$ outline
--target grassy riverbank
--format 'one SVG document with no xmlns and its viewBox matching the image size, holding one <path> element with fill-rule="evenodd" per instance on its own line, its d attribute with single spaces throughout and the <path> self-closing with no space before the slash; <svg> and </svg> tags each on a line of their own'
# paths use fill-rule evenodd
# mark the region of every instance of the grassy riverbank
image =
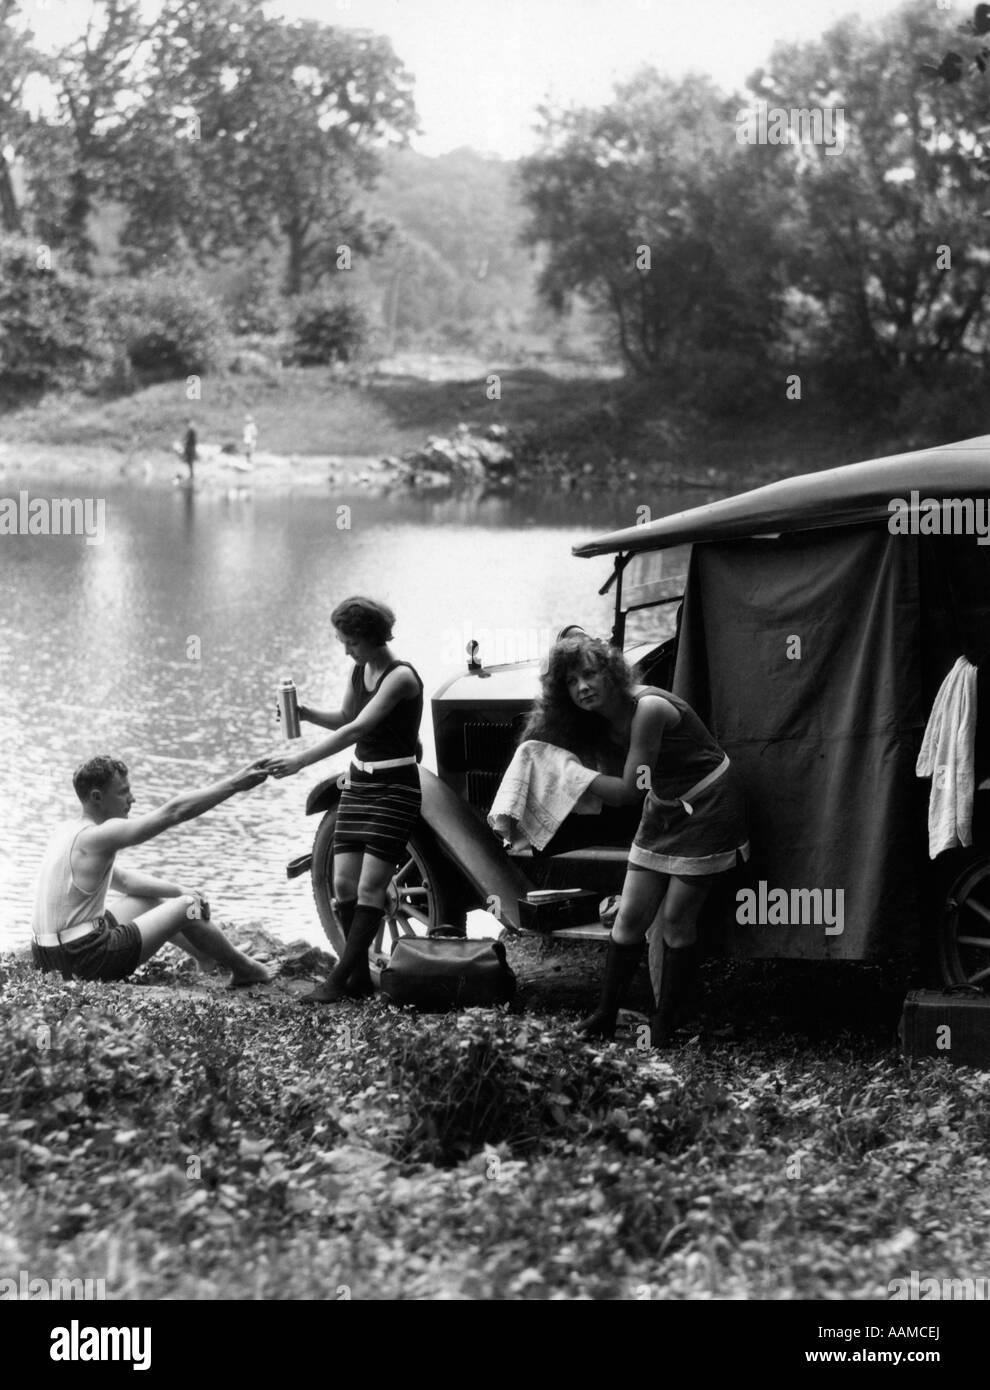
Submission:
<svg viewBox="0 0 990 1390">
<path fill-rule="evenodd" d="M 0 966 L 0 1276 L 106 1278 L 108 1296 L 215 1298 L 887 1298 L 889 1281 L 917 1271 L 938 1277 L 979 1276 L 990 1202 L 986 1178 L 990 1075 L 933 1063 L 908 1065 L 891 1044 L 901 989 L 874 971 L 721 966 L 710 974 L 703 1032 L 660 1055 L 637 1051 L 632 1033 L 610 1046 L 575 1044 L 572 1010 L 590 1005 L 600 958 L 593 950 L 512 944 L 526 1012 L 427 1017 L 393 1011 L 382 1001 L 311 1012 L 277 988 L 246 996 L 182 987 L 187 975 L 158 971 L 159 985 L 66 985 L 8 960 Z M 647 1002 L 645 974 L 633 1004 Z"/>
<path fill-rule="evenodd" d="M 75 478 L 151 480 L 171 476 L 180 466 L 171 448 L 193 416 L 201 444 L 214 456 L 199 470 L 203 480 L 270 488 L 325 482 L 328 469 L 338 477 L 366 469 L 369 461 L 420 447 L 429 435 L 449 436 L 462 421 L 482 430 L 493 423 L 509 429 L 531 473 L 571 471 L 589 482 L 650 487 L 681 481 L 730 491 L 752 483 L 943 441 L 937 431 L 909 438 L 878 423 L 870 425 L 825 405 L 781 400 L 750 417 L 667 409 L 658 397 L 619 378 L 586 370 L 568 375 L 558 367 L 524 367 L 421 356 L 381 363 L 377 369 L 345 372 L 328 368 L 255 368 L 203 378 L 200 400 L 188 401 L 185 382 L 162 383 L 110 401 L 73 394 L 57 396 L 0 415 L 0 479 Z M 253 413 L 260 430 L 255 469 L 250 476 L 236 472 L 222 446 L 238 451 L 246 412 Z M 496 373 L 500 396 L 490 400 L 489 378 Z"/>
</svg>

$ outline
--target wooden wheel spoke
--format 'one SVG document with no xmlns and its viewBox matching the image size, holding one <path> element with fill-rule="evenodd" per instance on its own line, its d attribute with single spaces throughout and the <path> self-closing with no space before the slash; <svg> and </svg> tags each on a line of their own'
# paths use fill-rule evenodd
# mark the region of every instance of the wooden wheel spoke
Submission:
<svg viewBox="0 0 990 1390">
<path fill-rule="evenodd" d="M 939 954 L 942 982 L 951 986 L 968 985 L 990 993 L 990 901 L 986 898 L 990 885 L 990 856 L 985 855 L 969 865 L 948 888 L 944 903 L 940 927 Z"/>
<path fill-rule="evenodd" d="M 960 906 L 967 908 L 983 918 L 985 921 L 990 922 L 990 910 L 971 896 L 963 900 Z"/>
<path fill-rule="evenodd" d="M 394 877 L 394 881 L 397 886 L 403 884 L 409 873 L 416 868 L 415 861 L 410 857 L 397 871 Z"/>
<path fill-rule="evenodd" d="M 415 931 L 410 925 L 411 914 L 401 910 L 387 918 L 389 934 L 393 944 L 403 936 L 415 935 Z M 418 916 L 415 920 L 419 920 Z"/>
<path fill-rule="evenodd" d="M 430 890 L 426 887 L 407 887 L 403 886 L 401 891 L 400 898 L 403 903 L 411 899 L 422 900 L 428 900 Z"/>
</svg>

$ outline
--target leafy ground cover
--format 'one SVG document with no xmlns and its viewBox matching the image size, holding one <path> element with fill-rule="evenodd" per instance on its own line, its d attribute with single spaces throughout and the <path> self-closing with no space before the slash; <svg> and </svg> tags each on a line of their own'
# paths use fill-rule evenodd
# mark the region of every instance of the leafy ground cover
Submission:
<svg viewBox="0 0 990 1390">
<path fill-rule="evenodd" d="M 699 1029 L 662 1054 L 638 1049 L 635 1024 L 614 1044 L 591 1046 L 575 1040 L 573 1009 L 590 1005 L 600 958 L 593 949 L 554 951 L 526 942 L 511 945 L 523 1008 L 430 1017 L 395 1011 L 383 1001 L 310 1012 L 276 989 L 248 997 L 184 988 L 185 974 L 158 969 L 159 985 L 67 985 L 8 958 L 0 970 L 0 1273 L 106 1279 L 109 1297 L 342 1298 L 886 1298 L 888 1282 L 916 1270 L 938 1277 L 985 1276 L 990 1074 L 900 1059 L 891 1036 L 904 983 L 875 971 L 712 965 Z M 645 975 L 632 1002 L 645 1004 Z"/>
</svg>

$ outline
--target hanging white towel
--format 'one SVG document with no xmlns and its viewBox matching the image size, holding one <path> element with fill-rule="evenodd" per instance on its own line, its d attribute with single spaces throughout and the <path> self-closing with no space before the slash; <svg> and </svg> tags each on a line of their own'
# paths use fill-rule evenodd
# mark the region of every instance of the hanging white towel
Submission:
<svg viewBox="0 0 990 1390">
<path fill-rule="evenodd" d="M 544 848 L 571 812 L 594 814 L 601 811 L 601 799 L 586 790 L 599 773 L 585 766 L 572 752 L 541 741 L 527 740 L 517 749 L 499 787 L 487 819 L 493 830 L 514 849 L 520 848 L 520 838 L 540 851 Z"/>
<path fill-rule="evenodd" d="M 929 853 L 932 860 L 945 849 L 972 844 L 977 669 L 965 657 L 960 657 L 942 683 L 933 705 L 916 765 L 917 776 L 932 778 L 929 808 Z"/>
</svg>

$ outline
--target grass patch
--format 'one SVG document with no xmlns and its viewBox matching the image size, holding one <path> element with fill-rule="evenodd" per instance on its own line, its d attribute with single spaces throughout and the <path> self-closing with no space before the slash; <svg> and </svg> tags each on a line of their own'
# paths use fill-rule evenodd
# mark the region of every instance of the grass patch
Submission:
<svg viewBox="0 0 990 1390">
<path fill-rule="evenodd" d="M 419 448 L 429 435 L 449 436 L 461 421 L 482 429 L 495 423 L 510 429 L 522 469 L 529 475 L 583 473 L 591 480 L 657 481 L 682 479 L 715 487 L 807 472 L 902 449 L 906 440 L 862 420 L 844 419 L 822 404 L 773 401 L 755 415 L 711 418 L 695 410 L 670 410 L 655 389 L 594 376 L 568 376 L 531 366 L 500 370 L 500 398 L 488 399 L 488 368 L 465 364 L 464 373 L 432 381 L 424 375 L 378 374 L 365 370 L 288 367 L 212 375 L 205 381 L 202 401 L 187 401 L 184 382 L 161 383 L 109 401 L 74 393 L 50 396 L 2 416 L 7 443 L 104 450 L 132 457 L 168 452 L 192 414 L 202 443 L 240 445 L 245 413 L 253 413 L 259 425 L 261 454 L 381 457 Z M 940 442 L 937 431 L 910 441 L 913 447 Z"/>
<path fill-rule="evenodd" d="M 412 375 L 377 376 L 317 367 L 273 367 L 269 374 L 223 374 L 209 377 L 201 401 L 187 401 L 184 382 L 161 383 L 113 400 L 98 401 L 80 394 L 50 395 L 38 404 L 5 414 L 4 435 L 10 441 L 62 447 L 96 447 L 124 451 L 170 447 L 192 415 L 202 441 L 240 443 L 244 413 L 254 413 L 260 428 L 259 450 L 282 455 L 328 454 L 382 456 L 420 447 L 429 434 L 449 435 L 458 423 L 501 424 L 520 432 L 539 426 L 551 430 L 590 408 L 589 401 L 606 403 L 614 393 L 614 384 L 606 381 L 562 379 L 542 371 L 523 369 L 503 374 L 501 399 L 487 399 L 485 374 L 432 382 Z"/>
<path fill-rule="evenodd" d="M 244 414 L 253 413 L 260 428 L 259 448 L 263 453 L 371 455 L 398 451 L 421 442 L 419 431 L 394 427 L 387 411 L 364 391 L 327 368 L 284 368 L 267 376 L 229 374 L 209 378 L 201 401 L 187 401 L 184 383 L 160 383 L 129 396 L 98 402 L 83 396 L 48 397 L 38 405 L 10 413 L 3 419 L 7 440 L 61 447 L 94 447 L 122 452 L 170 450 L 172 441 L 182 436 L 186 418 L 194 417 L 201 442 L 241 444 Z"/>
</svg>

